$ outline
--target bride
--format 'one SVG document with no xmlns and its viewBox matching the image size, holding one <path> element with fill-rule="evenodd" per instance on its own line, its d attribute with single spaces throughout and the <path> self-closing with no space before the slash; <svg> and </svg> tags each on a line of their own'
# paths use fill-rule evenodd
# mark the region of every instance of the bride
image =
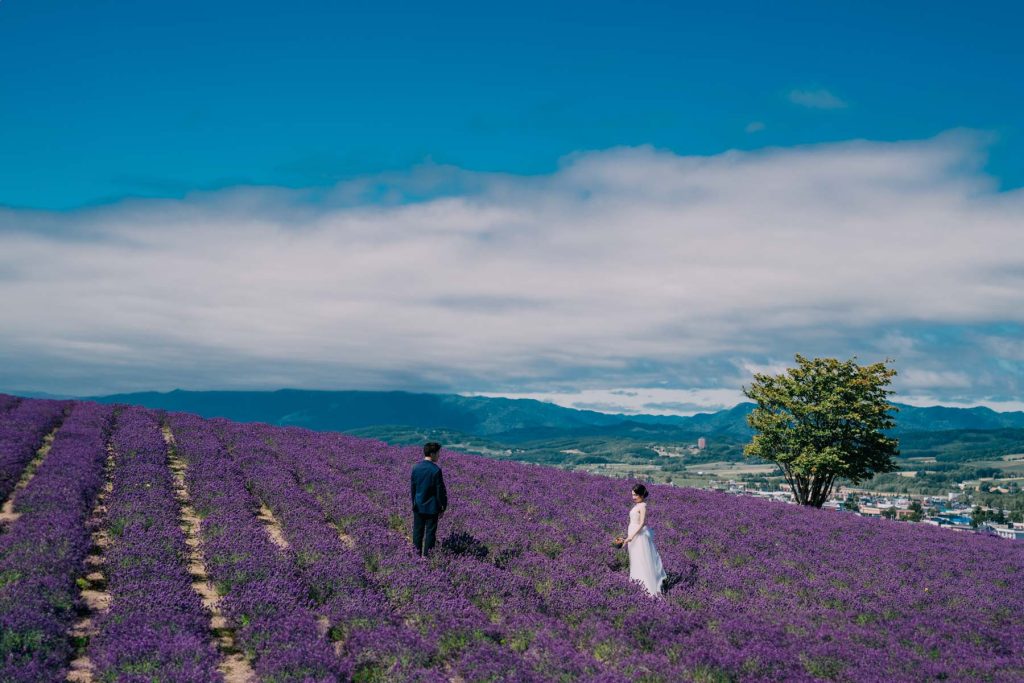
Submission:
<svg viewBox="0 0 1024 683">
<path fill-rule="evenodd" d="M 661 593 L 661 585 L 666 576 L 660 556 L 653 542 L 653 535 L 647 524 L 647 509 L 646 500 L 649 494 L 645 486 L 638 483 L 632 490 L 633 507 L 630 511 L 627 535 L 624 542 L 628 550 L 631 579 L 642 583 L 650 595 L 658 597 Z"/>
</svg>

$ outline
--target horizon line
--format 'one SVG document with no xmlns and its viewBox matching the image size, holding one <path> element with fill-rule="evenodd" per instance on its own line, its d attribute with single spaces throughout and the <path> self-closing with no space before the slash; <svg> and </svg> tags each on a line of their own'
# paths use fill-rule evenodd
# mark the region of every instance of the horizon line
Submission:
<svg viewBox="0 0 1024 683">
<path fill-rule="evenodd" d="M 191 389 L 178 387 L 166 390 L 151 389 L 83 395 L 71 394 L 58 394 L 37 390 L 32 390 L 0 388 L 0 393 L 25 398 L 85 401 L 140 394 L 205 393 L 262 393 L 269 394 L 283 392 L 331 393 L 397 393 L 415 395 L 454 396 L 473 398 L 502 399 L 516 401 L 533 401 L 581 412 L 591 412 L 609 415 L 663 417 L 690 417 L 702 414 L 713 414 L 730 411 L 745 403 L 754 404 L 750 401 L 739 401 L 730 405 L 724 404 L 717 408 L 710 406 L 700 410 L 669 412 L 654 412 L 602 409 L 590 406 L 568 405 L 556 401 L 538 398 L 544 394 L 532 394 L 528 396 L 512 392 L 434 391 L 403 389 L 332 389 L 292 387 L 284 386 L 276 388 L 255 389 L 223 388 Z M 953 401 L 947 403 L 915 400 L 920 397 L 908 396 L 911 401 L 891 400 L 891 404 L 920 408 L 942 408 L 962 410 L 985 409 L 1001 414 L 1024 413 L 1024 402 L 1010 401 L 965 402 Z M 1013 406 L 1000 409 L 993 405 Z"/>
</svg>

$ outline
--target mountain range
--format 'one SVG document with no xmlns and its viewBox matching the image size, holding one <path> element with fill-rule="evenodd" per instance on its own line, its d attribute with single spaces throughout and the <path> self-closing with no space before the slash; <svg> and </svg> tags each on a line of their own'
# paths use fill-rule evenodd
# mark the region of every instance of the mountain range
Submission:
<svg viewBox="0 0 1024 683">
<path fill-rule="evenodd" d="M 92 398 L 100 402 L 137 404 L 152 408 L 195 413 L 207 417 L 224 417 L 232 420 L 298 426 L 321 431 L 350 431 L 391 425 L 426 430 L 439 429 L 511 443 L 557 437 L 599 435 L 664 435 L 748 438 L 752 433 L 745 420 L 754 405 L 746 402 L 724 411 L 686 416 L 621 415 L 568 408 L 534 400 L 401 392 L 283 390 L 268 392 L 238 391 L 182 391 L 119 394 Z M 987 408 L 919 407 L 895 403 L 898 408 L 896 434 L 961 430 L 1024 429 L 1024 412 L 1000 413 Z"/>
</svg>

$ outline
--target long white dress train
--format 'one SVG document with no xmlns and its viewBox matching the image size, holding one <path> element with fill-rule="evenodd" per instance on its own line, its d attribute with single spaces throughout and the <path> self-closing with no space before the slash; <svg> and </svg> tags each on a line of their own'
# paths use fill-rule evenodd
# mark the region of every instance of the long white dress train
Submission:
<svg viewBox="0 0 1024 683">
<path fill-rule="evenodd" d="M 661 583 L 667 576 L 664 570 L 660 556 L 653 542 L 653 534 L 646 523 L 643 528 L 628 545 L 630 572 L 630 578 L 642 583 L 651 596 L 658 596 L 661 592 Z M 631 536 L 640 528 L 641 506 L 646 506 L 646 503 L 637 503 L 630 511 L 627 538 Z"/>
</svg>

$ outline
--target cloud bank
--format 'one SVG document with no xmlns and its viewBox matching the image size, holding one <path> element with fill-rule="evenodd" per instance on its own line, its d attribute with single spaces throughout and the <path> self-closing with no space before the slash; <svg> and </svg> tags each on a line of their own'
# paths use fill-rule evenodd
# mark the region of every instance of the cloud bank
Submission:
<svg viewBox="0 0 1024 683">
<path fill-rule="evenodd" d="M 985 140 L 968 132 L 954 132 L 931 140 L 893 143 L 853 142 L 692 158 L 641 146 L 568 156 L 554 174 L 526 178 L 427 165 L 405 173 L 364 178 L 325 190 L 243 187 L 171 200 L 137 200 L 70 212 L 0 211 L 0 387 L 75 393 L 181 388 L 351 387 L 537 394 L 635 387 L 737 392 L 757 367 L 785 367 L 795 353 L 894 360 L 905 390 L 926 401 L 1008 401 L 1021 397 L 1024 371 L 1024 193 L 1002 192 L 981 172 Z"/>
</svg>

